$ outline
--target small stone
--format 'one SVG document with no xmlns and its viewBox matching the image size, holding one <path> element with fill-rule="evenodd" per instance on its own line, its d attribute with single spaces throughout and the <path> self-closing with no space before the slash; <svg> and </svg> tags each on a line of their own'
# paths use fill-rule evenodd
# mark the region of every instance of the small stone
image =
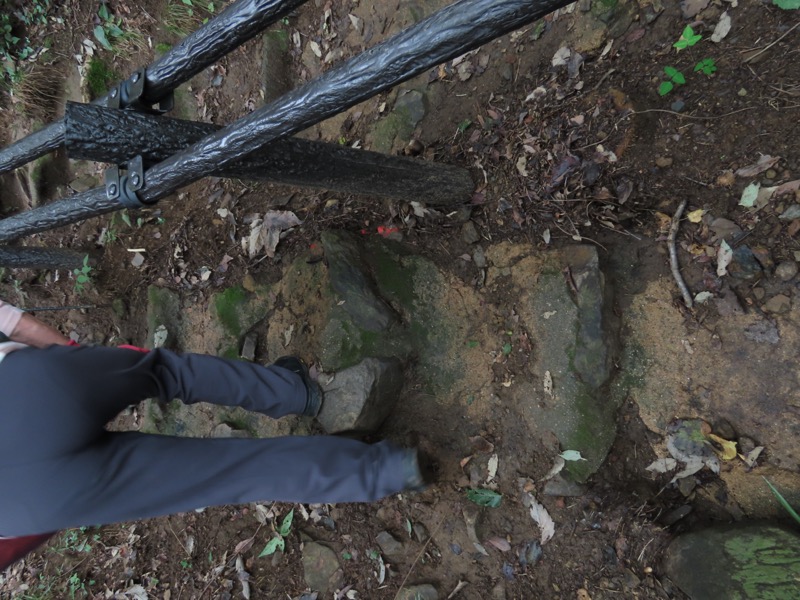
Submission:
<svg viewBox="0 0 800 600">
<path fill-rule="evenodd" d="M 737 92 L 738 96 L 743 97 L 747 95 L 747 90 L 743 88 L 742 88 Z"/>
<path fill-rule="evenodd" d="M 436 588 L 429 584 L 422 584 L 420 585 L 409 586 L 401 588 L 397 596 L 397 600 L 438 600 L 439 596 Z"/>
<path fill-rule="evenodd" d="M 763 319 L 746 327 L 743 331 L 745 338 L 760 343 L 764 343 L 777 344 L 780 340 L 780 336 L 777 327 L 774 322 L 767 319 Z"/>
<path fill-rule="evenodd" d="M 401 92 L 395 103 L 394 110 L 395 113 L 404 113 L 407 117 L 410 127 L 413 128 L 424 118 L 427 110 L 427 101 L 423 93 L 417 90 L 411 90 L 404 93 Z"/>
<path fill-rule="evenodd" d="M 677 486 L 679 490 L 684 497 L 688 497 L 696 487 L 696 479 L 692 476 L 688 477 L 677 479 Z"/>
<path fill-rule="evenodd" d="M 211 83 L 212 87 L 220 87 L 222 84 L 223 80 L 223 76 L 222 75 L 218 75 L 213 78 L 213 79 Z"/>
<path fill-rule="evenodd" d="M 250 332 L 245 338 L 242 349 L 241 354 L 241 358 L 248 361 L 253 361 L 255 357 L 255 351 L 256 347 L 257 335 L 255 332 Z"/>
<path fill-rule="evenodd" d="M 776 268 L 775 275 L 780 279 L 785 282 L 792 280 L 798 273 L 798 266 L 796 262 L 792 261 L 784 261 L 779 264 Z"/>
<path fill-rule="evenodd" d="M 772 180 L 773 180 L 777 177 L 777 173 L 776 170 L 772 169 L 768 169 L 765 174 L 766 178 Z"/>
<path fill-rule="evenodd" d="M 382 553 L 392 562 L 401 561 L 405 556 L 405 548 L 403 544 L 386 531 L 382 531 L 376 536 L 376 540 L 381 549 Z"/>
<path fill-rule="evenodd" d="M 623 570 L 623 574 L 627 588 L 633 588 L 638 587 L 641 583 L 640 578 L 634 574 L 631 570 L 627 568 Z"/>
<path fill-rule="evenodd" d="M 761 302 L 764 298 L 766 294 L 765 290 L 762 288 L 758 287 L 753 289 L 753 294 L 756 300 Z"/>
<path fill-rule="evenodd" d="M 487 264 L 485 254 L 482 248 L 479 245 L 473 252 L 472 258 L 477 268 L 481 269 L 486 268 Z"/>
<path fill-rule="evenodd" d="M 766 270 L 772 270 L 774 267 L 774 262 L 771 255 L 769 249 L 762 246 L 754 246 L 752 250 L 753 255 L 762 267 Z"/>
<path fill-rule="evenodd" d="M 462 239 L 466 244 L 470 244 L 477 243 L 481 238 L 473 222 L 468 220 L 462 227 Z"/>
<path fill-rule="evenodd" d="M 430 537 L 427 527 L 421 523 L 414 523 L 412 530 L 414 535 L 418 542 L 423 543 L 427 542 Z"/>
<path fill-rule="evenodd" d="M 586 492 L 586 487 L 567 479 L 558 474 L 546 482 L 543 493 L 547 496 L 574 497 L 583 496 Z"/>
<path fill-rule="evenodd" d="M 738 440 L 739 448 L 741 455 L 747 456 L 757 445 L 754 440 L 750 438 L 745 436 L 741 436 Z"/>
<path fill-rule="evenodd" d="M 686 504 L 670 511 L 661 520 L 661 522 L 666 528 L 674 524 L 692 512 L 692 505 Z M 684 494 L 686 497 L 688 494 Z M 690 479 L 695 480 L 692 478 L 688 478 Z"/>
<path fill-rule="evenodd" d="M 393 409 L 403 385 L 403 372 L 401 360 L 395 358 L 385 359 L 367 358 L 357 365 L 338 372 L 332 380 L 321 385 L 325 399 L 317 419 L 324 429 L 330 434 L 352 431 L 373 431 L 377 429 Z"/>
<path fill-rule="evenodd" d="M 681 100 L 675 100 L 671 105 L 671 109 L 675 112 L 681 112 L 685 106 L 685 102 Z"/>
<path fill-rule="evenodd" d="M 144 256 L 140 253 L 136 252 L 133 257 L 131 261 L 131 264 L 135 267 L 139 268 L 140 267 L 144 264 L 145 260 Z"/>
<path fill-rule="evenodd" d="M 792 220 L 800 218 L 800 204 L 793 204 L 780 214 L 779 219 L 784 220 Z"/>
<path fill-rule="evenodd" d="M 736 435 L 735 431 L 729 421 L 722 419 L 715 422 L 713 425 L 712 429 L 715 434 L 727 440 L 732 440 L 736 439 Z"/>
<path fill-rule="evenodd" d="M 472 207 L 468 205 L 465 205 L 458 208 L 453 216 L 454 220 L 461 223 L 468 221 L 471 217 L 473 211 Z"/>
<path fill-rule="evenodd" d="M 728 271 L 731 276 L 738 279 L 747 281 L 752 280 L 760 276 L 762 272 L 762 268 L 753 251 L 747 246 L 740 246 L 733 251 L 733 256 L 732 263 L 728 266 Z"/>
<path fill-rule="evenodd" d="M 503 62 L 500 69 L 500 73 L 502 78 L 507 81 L 512 81 L 514 76 L 513 74 L 513 70 L 510 64 Z"/>
<path fill-rule="evenodd" d="M 673 163 L 673 159 L 670 157 L 664 157 L 660 156 L 656 158 L 656 165 L 661 168 L 665 168 L 670 167 Z"/>
<path fill-rule="evenodd" d="M 340 587 L 343 580 L 343 575 L 337 555 L 333 550 L 316 542 L 311 542 L 304 545 L 302 559 L 305 583 L 313 590 L 317 591 L 326 596 L 330 592 Z"/>
<path fill-rule="evenodd" d="M 74 180 L 69 184 L 70 188 L 76 192 L 81 193 L 85 192 L 99 185 L 99 181 L 97 177 L 90 175 L 85 175 Z"/>
<path fill-rule="evenodd" d="M 789 297 L 783 294 L 778 294 L 766 302 L 762 308 L 766 311 L 775 314 L 783 314 L 789 311 L 791 307 L 791 301 Z"/>
</svg>

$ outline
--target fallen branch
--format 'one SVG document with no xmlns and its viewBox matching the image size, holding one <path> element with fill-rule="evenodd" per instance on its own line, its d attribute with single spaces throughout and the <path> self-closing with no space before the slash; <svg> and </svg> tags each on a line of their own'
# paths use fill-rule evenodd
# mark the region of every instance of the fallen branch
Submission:
<svg viewBox="0 0 800 600">
<path fill-rule="evenodd" d="M 671 271 L 676 282 L 681 292 L 687 308 L 692 308 L 693 304 L 692 297 L 680 273 L 677 255 L 676 244 L 676 238 L 679 227 L 681 217 L 688 203 L 688 199 L 682 201 L 673 217 L 667 241 L 669 251 Z"/>
<path fill-rule="evenodd" d="M 768 50 L 783 39 L 796 28 L 800 25 L 800 23 L 797 23 L 776 40 L 759 51 L 745 59 L 743 63 L 748 63 L 752 61 L 759 56 Z"/>
</svg>

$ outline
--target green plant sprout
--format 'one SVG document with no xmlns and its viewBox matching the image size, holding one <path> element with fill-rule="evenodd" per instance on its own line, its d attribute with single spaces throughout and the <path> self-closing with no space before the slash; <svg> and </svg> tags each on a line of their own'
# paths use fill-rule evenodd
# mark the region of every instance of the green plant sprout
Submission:
<svg viewBox="0 0 800 600">
<path fill-rule="evenodd" d="M 795 10 L 800 9 L 800 0 L 773 0 L 773 4 L 784 10 Z"/>
<path fill-rule="evenodd" d="M 710 76 L 717 71 L 717 69 L 714 58 L 705 58 L 697 63 L 694 68 L 694 72 L 700 72 L 708 76 Z"/>
<path fill-rule="evenodd" d="M 702 39 L 702 36 L 694 33 L 692 27 L 687 25 L 683 31 L 678 41 L 673 44 L 674 47 L 679 50 L 693 46 Z"/>
<path fill-rule="evenodd" d="M 86 284 L 90 282 L 90 275 L 92 268 L 89 264 L 89 256 L 85 254 L 83 261 L 83 267 L 74 269 L 72 273 L 76 276 L 74 289 L 76 293 L 83 294 Z"/>
<path fill-rule="evenodd" d="M 120 26 L 122 22 L 121 18 L 115 17 L 110 14 L 106 5 L 102 3 L 97 13 L 102 22 L 94 28 L 94 36 L 106 50 L 113 50 L 109 37 L 115 40 L 123 37 L 124 33 Z"/>
<path fill-rule="evenodd" d="M 669 81 L 664 81 L 659 85 L 658 92 L 660 96 L 664 96 L 674 89 L 675 85 L 681 85 L 685 84 L 685 78 L 683 74 L 675 68 L 667 65 L 664 69 L 665 74 L 669 77 Z"/>
<path fill-rule="evenodd" d="M 274 554 L 278 550 L 283 551 L 285 548 L 285 538 L 290 534 L 294 511 L 293 508 L 284 518 L 277 532 L 278 535 L 270 540 L 262 551 L 257 557 L 260 558 Z"/>
</svg>

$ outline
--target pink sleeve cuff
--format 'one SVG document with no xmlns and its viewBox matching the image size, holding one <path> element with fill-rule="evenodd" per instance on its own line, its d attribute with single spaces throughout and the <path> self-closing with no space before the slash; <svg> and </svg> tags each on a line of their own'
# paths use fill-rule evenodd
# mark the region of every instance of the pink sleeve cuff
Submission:
<svg viewBox="0 0 800 600">
<path fill-rule="evenodd" d="M 23 313 L 23 311 L 16 307 L 0 300 L 0 332 L 10 337 L 17 325 Z"/>
</svg>

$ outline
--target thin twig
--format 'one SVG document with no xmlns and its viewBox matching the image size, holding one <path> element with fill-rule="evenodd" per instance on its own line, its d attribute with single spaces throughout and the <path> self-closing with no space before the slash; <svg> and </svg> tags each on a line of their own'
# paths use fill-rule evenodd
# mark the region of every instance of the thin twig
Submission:
<svg viewBox="0 0 800 600">
<path fill-rule="evenodd" d="M 655 112 L 671 114 L 682 118 L 698 120 L 714 120 L 723 119 L 735 114 L 746 111 L 755 109 L 758 107 L 752 106 L 735 110 L 720 116 L 697 116 L 685 114 L 670 110 L 664 109 L 648 109 L 637 111 L 631 111 L 622 117 L 620 119 L 617 123 L 632 115 L 644 114 L 645 113 Z"/>
<path fill-rule="evenodd" d="M 428 545 L 443 523 L 444 517 L 442 518 L 428 538 L 420 551 L 417 555 L 408 571 L 402 581 L 394 598 L 394 600 L 398 599 L 409 577 L 415 566 L 425 551 Z"/>
<path fill-rule="evenodd" d="M 676 237 L 679 227 L 681 217 L 688 203 L 688 199 L 684 199 L 681 203 L 672 219 L 669 235 L 667 240 L 670 258 L 670 263 L 673 276 L 681 292 L 687 308 L 692 308 L 693 302 L 692 297 L 680 273 L 679 268 L 676 247 Z"/>
<path fill-rule="evenodd" d="M 773 46 L 779 42 L 800 25 L 800 22 L 798 22 L 781 36 L 773 42 L 762 49 L 758 52 L 752 55 L 743 61 L 744 63 L 748 63 L 752 61 L 757 57 L 768 50 Z"/>
</svg>

